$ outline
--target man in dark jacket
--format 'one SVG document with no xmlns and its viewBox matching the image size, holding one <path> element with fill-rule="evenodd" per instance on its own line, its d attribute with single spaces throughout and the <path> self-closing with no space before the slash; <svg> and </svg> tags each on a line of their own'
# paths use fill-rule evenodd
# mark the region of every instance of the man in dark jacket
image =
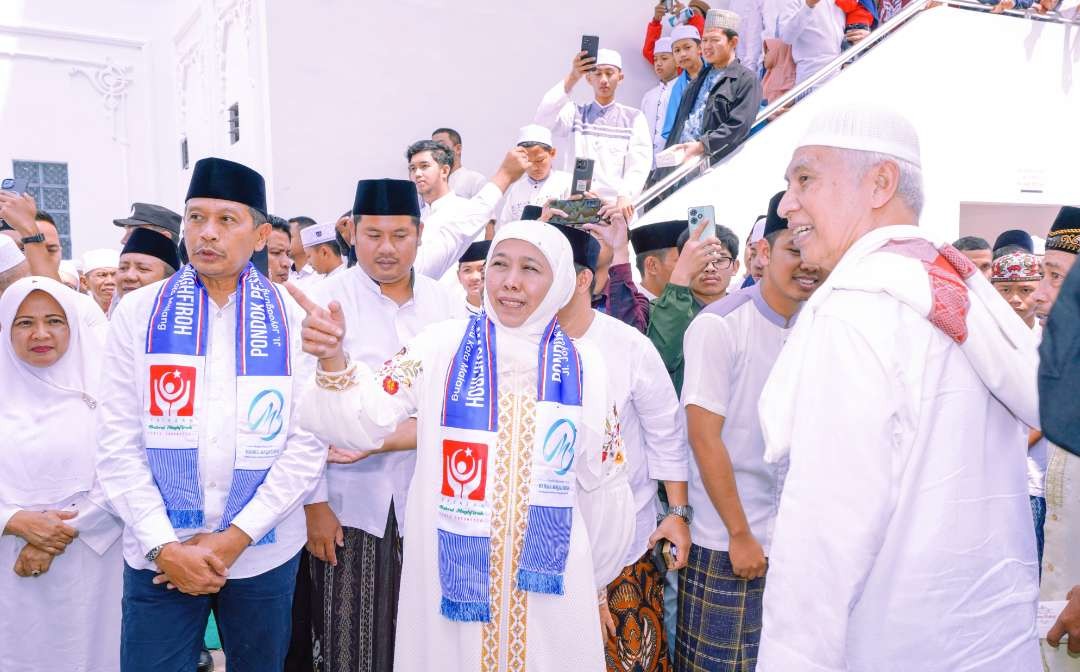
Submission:
<svg viewBox="0 0 1080 672">
<path fill-rule="evenodd" d="M 683 95 L 674 125 L 668 139 L 668 148 L 681 147 L 686 158 L 704 154 L 714 161 L 730 153 L 747 137 L 756 118 L 761 99 L 761 87 L 755 74 L 738 62 L 735 53 L 738 42 L 739 16 L 732 11 L 712 9 L 708 12 L 702 42 L 703 54 L 707 62 L 706 69 L 692 82 Z"/>
</svg>

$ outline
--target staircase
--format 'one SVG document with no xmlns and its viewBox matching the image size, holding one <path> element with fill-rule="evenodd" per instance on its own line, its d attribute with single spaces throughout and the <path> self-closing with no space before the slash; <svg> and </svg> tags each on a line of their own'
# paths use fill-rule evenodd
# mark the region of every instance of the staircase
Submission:
<svg viewBox="0 0 1080 672">
<path fill-rule="evenodd" d="M 700 159 L 689 162 L 642 194 L 634 204 L 648 209 L 634 226 L 670 219 L 684 219 L 689 206 L 714 205 L 718 220 L 744 238 L 772 195 L 785 187 L 783 176 L 794 147 L 821 107 L 868 100 L 888 105 L 906 115 L 920 132 L 926 200 L 921 224 L 945 241 L 957 238 L 960 202 L 1054 205 L 1080 202 L 1080 82 L 1073 82 L 1080 67 L 1080 22 L 1052 13 L 1046 16 L 1015 11 L 993 16 L 987 6 L 968 0 L 917 0 L 879 29 L 760 113 L 749 137 L 737 150 L 713 166 Z M 667 196 L 670 188 L 688 176 L 693 180 Z M 767 120 L 786 107 L 786 111 L 772 121 Z"/>
</svg>

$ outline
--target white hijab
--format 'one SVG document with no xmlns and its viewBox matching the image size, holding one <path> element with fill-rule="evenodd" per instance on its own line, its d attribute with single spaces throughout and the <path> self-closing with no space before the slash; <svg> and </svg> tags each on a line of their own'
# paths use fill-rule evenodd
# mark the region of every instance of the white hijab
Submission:
<svg viewBox="0 0 1080 672">
<path fill-rule="evenodd" d="M 0 436 L 4 436 L 0 452 L 0 502 L 21 507 L 53 504 L 79 492 L 88 491 L 93 483 L 95 443 L 94 414 L 100 371 L 102 340 L 92 330 L 83 328 L 77 293 L 61 283 L 42 277 L 30 277 L 19 280 L 8 288 L 0 299 L 0 375 L 4 397 L 0 407 Z M 68 349 L 53 365 L 41 368 L 29 365 L 16 355 L 11 340 L 12 324 L 20 306 L 32 291 L 42 291 L 53 297 L 66 313 L 70 334 Z"/>
<path fill-rule="evenodd" d="M 522 339 L 536 346 L 547 325 L 560 309 L 572 299 L 576 276 L 573 264 L 573 252 L 567 239 L 551 225 L 535 221 L 516 221 L 505 224 L 495 235 L 490 246 L 486 263 L 490 264 L 499 244 L 508 239 L 520 240 L 531 244 L 537 248 L 548 262 L 553 274 L 552 284 L 540 304 L 521 326 L 511 328 L 503 325 L 492 305 L 489 292 L 484 292 L 484 309 L 497 328 L 497 338 L 503 338 L 504 334 L 514 339 Z"/>
<path fill-rule="evenodd" d="M 624 466 L 616 465 L 615 460 L 603 461 L 603 450 L 606 437 L 605 424 L 608 409 L 606 364 L 602 352 L 581 339 L 573 341 L 582 360 L 583 380 L 581 451 L 574 467 L 579 485 L 578 506 L 591 536 L 590 544 L 597 586 L 605 586 L 618 575 L 633 537 L 635 518 L 632 492 Z M 512 329 L 501 324 L 486 291 L 484 297 L 485 311 L 496 327 L 496 345 L 500 372 L 504 371 L 504 363 L 509 359 L 513 368 L 536 367 L 538 345 L 547 324 L 572 298 L 576 280 L 572 248 L 564 235 L 551 225 L 534 221 L 517 221 L 506 224 L 496 234 L 489 249 L 488 264 L 501 241 L 509 239 L 522 240 L 535 246 L 546 259 L 553 272 L 552 284 L 540 304 L 521 326 Z"/>
</svg>

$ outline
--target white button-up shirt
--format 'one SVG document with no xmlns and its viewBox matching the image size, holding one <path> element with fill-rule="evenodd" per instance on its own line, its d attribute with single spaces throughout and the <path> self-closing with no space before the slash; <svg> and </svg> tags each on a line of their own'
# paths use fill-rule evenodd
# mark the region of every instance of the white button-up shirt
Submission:
<svg viewBox="0 0 1080 672">
<path fill-rule="evenodd" d="M 664 150 L 666 143 L 663 133 L 664 123 L 673 86 L 677 78 L 673 78 L 666 82 L 660 82 L 644 94 L 641 104 L 641 109 L 645 117 L 652 140 L 654 153 L 658 153 Z"/>
<path fill-rule="evenodd" d="M 607 315 L 594 311 L 594 318 L 581 340 L 592 343 L 604 352 L 606 362 L 609 400 L 616 406 L 628 463 L 629 481 L 633 492 L 636 515 L 634 539 L 622 564 L 628 566 L 638 561 L 649 548 L 648 539 L 656 528 L 656 516 L 660 509 L 657 493 L 657 481 L 686 482 L 688 475 L 688 456 L 684 442 L 684 432 L 678 400 L 661 357 L 649 339 L 635 329 Z"/>
<path fill-rule="evenodd" d="M 717 308 L 723 315 L 704 310 L 693 320 L 685 336 L 685 374 L 682 392 L 682 406 L 694 405 L 724 418 L 721 437 L 731 461 L 740 501 L 753 536 L 761 545 L 765 554 L 769 553 L 781 492 L 784 466 L 764 462 L 764 438 L 759 424 L 758 399 L 789 332 L 785 319 L 770 308 L 761 296 L 758 284 L 723 298 Z M 694 543 L 712 550 L 727 552 L 730 538 L 727 529 L 706 490 L 696 460 L 690 460 L 689 500 L 695 512 L 691 528 Z"/>
<path fill-rule="evenodd" d="M 219 526 L 233 479 L 237 428 L 236 405 L 236 374 L 237 310 L 233 294 L 221 308 L 209 300 L 209 332 L 204 369 L 204 396 L 200 408 L 198 462 L 203 494 L 204 526 L 197 530 L 173 530 L 163 500 L 147 462 L 142 434 L 143 402 L 147 382 L 145 352 L 148 325 L 161 282 L 138 289 L 125 297 L 114 313 L 105 350 L 98 434 L 97 472 L 100 484 L 124 524 L 123 547 L 126 563 L 135 569 L 156 569 L 144 556 L 158 545 L 181 540 L 200 532 L 212 532 Z M 305 389 L 313 384 L 314 359 L 302 353 L 300 333 L 304 312 L 279 285 L 286 309 L 293 371 L 290 425 L 285 445 L 253 497 L 231 521 L 255 541 L 276 529 L 276 542 L 247 548 L 230 569 L 229 579 L 249 578 L 272 570 L 292 558 L 306 542 L 306 520 L 300 504 L 317 481 L 325 463 L 325 448 L 313 435 L 299 428 L 296 409 Z"/>
<path fill-rule="evenodd" d="M 461 167 L 450 174 L 448 181 L 451 190 L 457 195 L 467 199 L 471 199 L 478 194 L 488 181 L 486 177 L 481 173 L 477 171 L 463 167 Z"/>
<path fill-rule="evenodd" d="M 357 265 L 327 280 L 312 290 L 312 299 L 323 305 L 334 299 L 341 304 L 346 322 L 345 349 L 353 361 L 362 363 L 372 370 L 377 370 L 428 324 L 450 318 L 454 302 L 442 285 L 425 276 L 415 275 L 412 299 L 401 306 L 382 294 L 379 286 Z M 389 509 L 392 500 L 401 533 L 405 535 L 404 512 L 408 488 L 415 466 L 415 451 L 379 452 L 350 465 L 330 464 L 308 503 L 327 501 L 343 526 L 359 529 L 380 538 L 384 535 Z"/>
<path fill-rule="evenodd" d="M 428 204 L 423 204 L 421 208 L 421 219 L 424 225 L 419 249 L 414 264 L 416 272 L 436 279 L 441 278 L 451 269 L 456 267 L 456 263 L 471 243 L 483 232 L 487 222 L 493 219 L 493 212 L 502 195 L 502 191 L 493 183 L 487 183 L 473 198 L 464 198 L 451 192 Z"/>
<path fill-rule="evenodd" d="M 545 180 L 536 181 L 525 175 L 515 182 L 505 193 L 496 223 L 496 230 L 507 222 L 520 220 L 524 208 L 528 205 L 543 206 L 549 199 L 565 199 L 570 195 L 572 176 L 564 171 L 552 169 Z"/>
<path fill-rule="evenodd" d="M 796 65 L 796 84 L 800 83 L 840 55 L 844 35 L 845 16 L 843 11 L 831 0 L 821 0 L 812 8 L 807 6 L 805 0 L 779 0 L 782 4 L 779 12 L 777 37 L 791 46 L 793 59 Z"/>
</svg>

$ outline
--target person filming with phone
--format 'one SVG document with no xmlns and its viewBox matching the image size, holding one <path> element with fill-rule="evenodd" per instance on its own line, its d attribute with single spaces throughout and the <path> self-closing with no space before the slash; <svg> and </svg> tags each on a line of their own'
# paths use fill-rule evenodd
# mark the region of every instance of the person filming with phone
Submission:
<svg viewBox="0 0 1080 672">
<path fill-rule="evenodd" d="M 652 143 L 645 116 L 640 110 L 615 102 L 617 90 L 624 77 L 621 56 L 615 50 L 598 48 L 598 38 L 585 36 L 582 49 L 572 60 L 570 72 L 544 95 L 535 115 L 535 123 L 550 129 L 555 136 L 572 137 L 575 158 L 595 161 L 592 190 L 607 203 L 604 209 L 620 208 L 629 219 L 632 215 L 632 201 L 641 192 L 652 165 Z M 594 91 L 594 100 L 584 105 L 575 105 L 569 94 L 583 77 Z"/>
</svg>

